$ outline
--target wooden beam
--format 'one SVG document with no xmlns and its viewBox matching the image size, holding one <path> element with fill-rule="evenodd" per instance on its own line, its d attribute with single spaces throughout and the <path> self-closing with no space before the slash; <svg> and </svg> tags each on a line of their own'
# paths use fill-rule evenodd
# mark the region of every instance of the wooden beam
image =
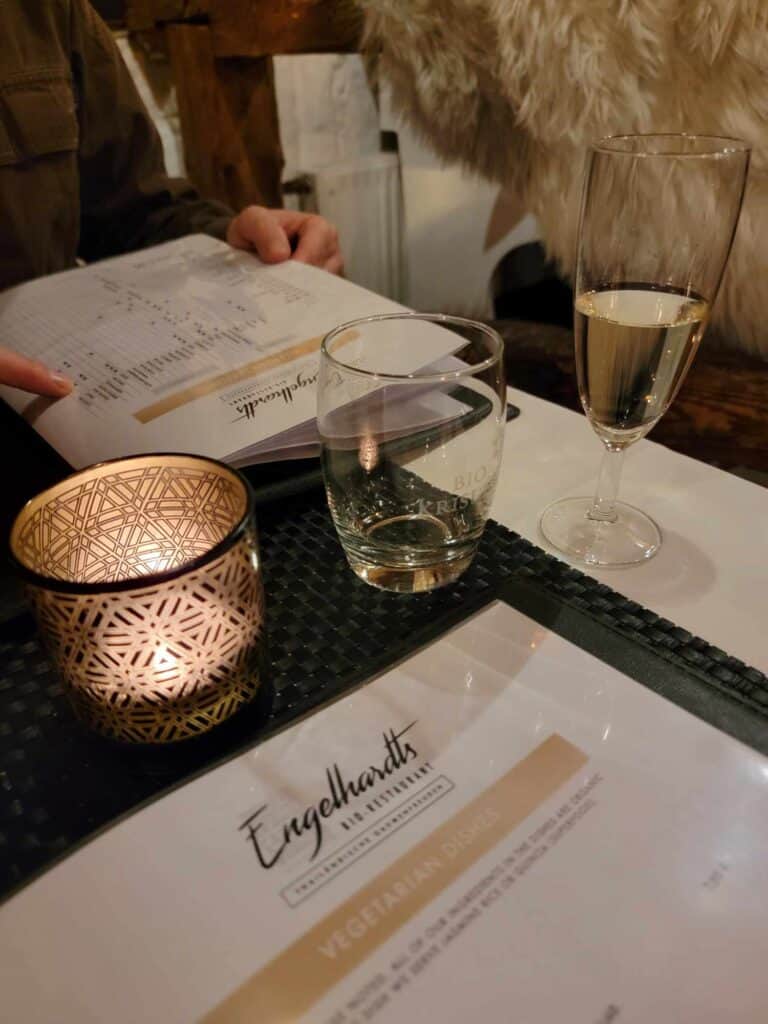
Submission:
<svg viewBox="0 0 768 1024">
<path fill-rule="evenodd" d="M 283 165 L 272 64 L 269 58 L 247 62 L 215 59 L 213 51 L 211 33 L 207 25 L 170 24 L 166 31 L 177 94 L 188 175 L 203 196 L 222 200 L 236 210 L 255 202 L 271 206 L 282 206 L 280 185 Z"/>
<path fill-rule="evenodd" d="M 125 0 L 91 0 L 91 4 L 100 16 L 110 27 L 119 29 L 125 27 L 126 5 Z"/>
<path fill-rule="evenodd" d="M 218 57 L 249 57 L 254 58 L 287 54 L 329 52 L 354 52 L 358 48 L 362 25 L 362 13 L 353 0 L 208 0 L 214 50 Z"/>
<path fill-rule="evenodd" d="M 125 17 L 127 28 L 131 31 L 144 31 L 166 23 L 194 20 L 201 20 L 208 16 L 209 0 L 127 0 Z"/>
</svg>

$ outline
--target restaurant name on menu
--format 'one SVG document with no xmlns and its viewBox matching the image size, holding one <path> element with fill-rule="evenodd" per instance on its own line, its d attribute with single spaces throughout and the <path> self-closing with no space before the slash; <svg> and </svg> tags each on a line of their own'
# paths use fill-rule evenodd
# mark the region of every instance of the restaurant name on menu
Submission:
<svg viewBox="0 0 768 1024">
<path fill-rule="evenodd" d="M 311 836 L 312 846 L 307 845 L 309 862 L 314 861 L 323 848 L 325 837 L 323 823 L 345 809 L 349 815 L 340 821 L 342 829 L 349 832 L 354 826 L 364 822 L 366 815 L 374 812 L 405 792 L 433 769 L 429 762 L 423 762 L 403 776 L 401 770 L 419 757 L 413 738 L 403 739 L 418 722 L 414 721 L 397 732 L 392 727 L 383 733 L 384 757 L 378 764 L 371 763 L 355 774 L 345 773 L 336 761 L 324 769 L 328 792 L 320 800 L 284 821 L 277 829 L 278 841 L 264 839 L 264 825 L 270 809 L 266 802 L 248 815 L 238 828 L 252 846 L 260 867 L 269 870 L 279 862 L 290 845 Z M 392 780 L 392 784 L 383 790 L 373 793 L 378 784 Z"/>
</svg>

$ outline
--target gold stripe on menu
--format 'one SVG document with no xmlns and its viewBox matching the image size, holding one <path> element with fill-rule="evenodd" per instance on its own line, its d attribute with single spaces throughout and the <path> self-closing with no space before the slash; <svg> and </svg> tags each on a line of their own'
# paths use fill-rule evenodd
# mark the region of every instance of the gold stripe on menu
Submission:
<svg viewBox="0 0 768 1024">
<path fill-rule="evenodd" d="M 478 860 L 504 838 L 587 763 L 587 755 L 555 733 L 506 774 L 268 963 L 203 1019 L 204 1024 L 286 1024 L 295 1022 L 332 988 Z"/>
<path fill-rule="evenodd" d="M 324 335 L 320 335 L 306 340 L 272 354 L 250 362 L 240 367 L 219 374 L 164 397 L 158 401 L 135 412 L 133 417 L 144 425 L 191 402 L 214 393 L 275 368 L 295 361 L 319 350 Z M 335 350 L 352 341 L 359 335 L 356 331 L 350 331 L 336 341 Z"/>
</svg>

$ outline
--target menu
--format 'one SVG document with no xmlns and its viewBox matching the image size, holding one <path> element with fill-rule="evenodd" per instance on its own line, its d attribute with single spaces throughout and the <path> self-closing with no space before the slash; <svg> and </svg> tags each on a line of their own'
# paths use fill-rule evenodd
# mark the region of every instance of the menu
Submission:
<svg viewBox="0 0 768 1024">
<path fill-rule="evenodd" d="M 318 454 L 315 418 L 319 352 L 323 335 L 340 324 L 365 316 L 402 311 L 401 306 L 342 279 L 296 261 L 269 266 L 210 237 L 197 235 L 19 285 L 0 294 L 0 328 L 3 344 L 70 376 L 76 384 L 72 395 L 54 401 L 0 386 L 0 395 L 74 467 L 129 454 L 163 451 L 191 452 L 225 460 L 235 465 Z M 456 346 L 455 335 L 423 322 L 393 340 L 388 355 L 391 370 L 407 373 L 447 356 Z M 438 408 L 418 406 L 397 410 L 404 422 L 427 425 L 460 416 L 465 407 L 446 398 Z"/>
<path fill-rule="evenodd" d="M 768 761 L 499 601 L 364 687 L 130 816 L 51 869 L 0 907 L 0 986 L 6 1019 L 27 1022 L 314 1022 L 318 1024 L 413 1021 L 638 1024 L 653 1021 L 748 1024 L 767 1018 Z"/>
</svg>

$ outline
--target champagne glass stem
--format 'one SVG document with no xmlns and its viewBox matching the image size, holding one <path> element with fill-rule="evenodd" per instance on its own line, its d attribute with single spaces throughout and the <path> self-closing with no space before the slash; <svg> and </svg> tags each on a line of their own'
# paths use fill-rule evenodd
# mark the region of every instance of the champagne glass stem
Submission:
<svg viewBox="0 0 768 1024">
<path fill-rule="evenodd" d="M 625 448 L 606 445 L 601 463 L 596 490 L 592 506 L 587 513 L 588 518 L 599 522 L 612 523 L 617 522 L 618 516 L 615 507 L 623 464 Z"/>
</svg>

